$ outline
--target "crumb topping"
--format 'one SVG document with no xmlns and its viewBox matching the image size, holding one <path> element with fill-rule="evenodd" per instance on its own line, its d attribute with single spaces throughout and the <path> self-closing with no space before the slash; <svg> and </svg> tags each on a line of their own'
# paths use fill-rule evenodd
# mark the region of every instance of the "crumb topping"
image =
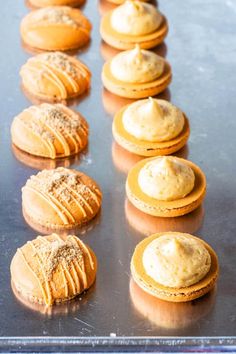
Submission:
<svg viewBox="0 0 236 354">
<path fill-rule="evenodd" d="M 80 175 L 72 170 L 67 169 L 59 166 L 56 170 L 44 170 L 40 172 L 36 175 L 31 176 L 25 185 L 36 189 L 45 194 L 51 195 L 55 197 L 60 201 L 65 203 L 69 203 L 79 195 L 83 198 L 77 199 L 82 207 L 86 205 L 84 204 L 91 201 L 91 193 L 96 191 L 91 191 L 90 187 L 82 182 Z"/>
<path fill-rule="evenodd" d="M 73 58 L 68 55 L 58 52 L 50 52 L 48 53 L 43 53 L 29 59 L 28 60 L 21 70 L 21 75 L 24 82 L 24 76 L 31 87 L 32 86 L 31 90 L 34 88 L 38 93 L 48 94 L 53 97 L 66 98 L 70 97 L 72 89 L 73 93 L 82 94 L 90 85 L 90 81 L 91 73 L 87 66 L 75 58 Z M 50 85 L 48 90 L 48 80 Z"/>
<path fill-rule="evenodd" d="M 62 134 L 66 136 L 69 135 L 76 136 L 79 130 L 83 128 L 83 123 L 79 116 L 74 113 L 68 114 L 60 104 L 55 105 L 47 104 L 42 104 L 39 106 L 31 106 L 28 110 L 32 112 L 32 119 L 29 119 L 29 117 L 21 117 L 21 120 L 35 133 L 43 137 L 44 139 L 54 141 L 54 134 L 50 131 L 49 127 L 54 131 Z"/>
<path fill-rule="evenodd" d="M 70 76 L 75 77 L 76 77 L 77 73 L 76 67 L 75 66 L 70 59 L 70 57 L 62 53 L 58 52 L 53 52 L 55 53 L 51 53 L 45 54 L 41 57 L 47 62 L 53 65 L 69 74 Z"/>
<path fill-rule="evenodd" d="M 35 18 L 39 21 L 46 21 L 47 23 L 54 24 L 65 24 L 73 27 L 76 28 L 78 27 L 78 23 L 71 17 L 70 13 L 70 9 L 66 8 L 47 8 L 37 12 L 37 17 Z"/>
<path fill-rule="evenodd" d="M 59 265 L 62 265 L 63 267 L 70 268 L 70 266 L 73 261 L 77 261 L 81 266 L 83 262 L 83 252 L 77 243 L 72 241 L 70 236 L 67 237 L 69 238 L 65 241 L 59 238 L 55 239 L 51 242 L 35 242 L 34 245 L 37 253 L 40 254 L 42 261 L 47 280 L 51 279 L 54 272 Z"/>
</svg>

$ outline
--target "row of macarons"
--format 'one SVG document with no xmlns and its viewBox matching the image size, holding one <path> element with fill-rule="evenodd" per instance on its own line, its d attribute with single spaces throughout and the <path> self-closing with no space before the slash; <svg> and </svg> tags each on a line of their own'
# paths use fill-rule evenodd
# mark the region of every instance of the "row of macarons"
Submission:
<svg viewBox="0 0 236 354">
<path fill-rule="evenodd" d="M 152 51 L 145 49 L 151 49 L 162 42 L 168 31 L 168 26 L 165 17 L 151 5 L 134 0 L 125 2 L 120 6 L 109 12 L 102 17 L 100 30 L 102 39 L 111 46 L 124 51 L 116 55 L 105 63 L 102 73 L 102 80 L 106 89 L 116 95 L 131 99 L 142 99 L 121 108 L 115 115 L 112 127 L 113 135 L 117 143 L 131 153 L 151 158 L 141 160 L 130 169 L 126 182 L 126 194 L 128 199 L 134 207 L 143 213 L 155 217 L 171 218 L 185 215 L 197 209 L 204 199 L 206 191 L 206 179 L 202 170 L 195 164 L 187 160 L 172 156 L 165 156 L 175 152 L 185 145 L 190 132 L 188 119 L 182 111 L 167 101 L 157 99 L 153 97 L 165 90 L 171 81 L 171 67 L 167 61 Z M 189 234 L 169 232 L 155 234 L 146 238 L 136 246 L 131 262 L 131 273 L 134 280 L 139 287 L 153 296 L 167 301 L 180 302 L 190 301 L 207 293 L 214 287 L 218 276 L 218 262 L 216 254 L 209 245 L 202 240 Z"/>
<path fill-rule="evenodd" d="M 63 104 L 53 105 L 44 101 L 61 101 L 68 98 L 67 92 L 78 95 L 89 89 L 91 74 L 87 67 L 76 59 L 60 53 L 49 52 L 41 54 L 30 59 L 21 71 L 23 87 L 43 102 L 40 106 L 31 106 L 14 119 L 11 130 L 13 144 L 27 153 L 52 159 L 77 153 L 87 145 L 88 135 L 88 125 L 85 119 L 78 113 L 71 110 Z M 12 289 L 16 295 L 24 303 L 35 303 L 49 306 L 56 302 L 61 302 L 72 298 L 91 286 L 95 280 L 97 266 L 96 257 L 91 249 L 75 236 L 60 236 L 55 233 L 49 236 L 38 237 L 19 248 L 13 258 L 11 264 Z M 60 168 L 52 170 L 43 170 L 35 176 L 31 176 L 22 190 L 22 200 L 23 216 L 34 229 L 34 223 L 43 227 L 43 234 L 48 233 L 50 228 L 54 226 L 57 231 L 66 230 L 73 225 L 80 226 L 94 217 L 100 209 L 102 194 L 97 184 L 89 177 L 75 170 Z M 21 25 L 21 32 L 23 39 L 30 38 L 36 41 L 32 47 L 37 48 L 37 26 L 39 22 L 45 40 L 55 44 L 57 38 L 69 38 L 71 29 L 75 31 L 77 46 L 83 45 L 89 40 L 91 27 L 90 23 L 79 10 L 66 7 L 46 7 L 46 13 L 43 9 L 34 11 L 24 18 Z M 59 30 L 52 34 L 51 29 L 44 25 L 44 20 L 56 27 L 64 24 Z M 31 5 L 43 6 L 47 1 L 30 1 Z M 46 47 L 42 50 L 54 49 Z M 71 11 L 75 17 L 70 17 Z M 79 3 L 74 1 L 74 5 Z"/>
</svg>

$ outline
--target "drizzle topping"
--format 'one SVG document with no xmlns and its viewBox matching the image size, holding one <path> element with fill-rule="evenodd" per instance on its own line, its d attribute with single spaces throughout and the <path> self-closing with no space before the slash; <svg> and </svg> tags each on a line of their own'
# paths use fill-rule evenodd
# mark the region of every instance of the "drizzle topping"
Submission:
<svg viewBox="0 0 236 354">
<path fill-rule="evenodd" d="M 84 93 L 89 87 L 91 74 L 89 70 L 85 65 L 75 58 L 71 57 L 68 55 L 58 52 L 52 53 L 43 53 L 29 59 L 25 65 L 21 69 L 20 74 L 22 77 L 23 83 L 32 93 L 36 93 L 59 99 L 66 99 Z"/>
<path fill-rule="evenodd" d="M 42 299 L 35 299 L 34 298 L 34 289 L 32 289 L 32 294 L 27 294 L 29 295 L 39 302 L 43 302 L 48 306 L 52 305 L 54 302 L 67 300 L 84 291 L 90 285 L 88 282 L 88 275 L 92 270 L 94 273 L 94 263 L 88 248 L 80 239 L 75 236 L 70 235 L 64 240 L 58 234 L 52 234 L 48 236 L 38 236 L 34 241 L 29 241 L 22 247 L 18 249 L 18 251 L 29 269 L 33 273 L 37 280 L 42 295 Z"/>
<path fill-rule="evenodd" d="M 29 180 L 27 181 L 26 185 L 34 188 L 46 194 L 50 194 L 57 195 L 59 199 L 69 202 L 73 199 L 72 197 L 71 188 L 75 192 L 82 195 L 88 202 L 93 194 L 93 193 L 88 186 L 84 184 L 81 180 L 80 174 L 72 170 L 67 169 L 62 167 L 58 167 L 57 169 L 53 170 L 44 170 L 40 172 L 35 176 L 31 176 Z M 97 200 L 97 198 L 94 199 Z"/>
<path fill-rule="evenodd" d="M 59 52 L 54 52 L 52 53 L 46 53 L 44 59 L 46 62 L 56 66 L 57 67 L 61 70 L 66 71 L 70 76 L 75 77 L 76 77 L 77 73 L 76 67 L 74 63 L 70 60 L 66 54 Z"/>
<path fill-rule="evenodd" d="M 54 272 L 60 264 L 64 264 L 65 267 L 70 267 L 71 263 L 75 260 L 79 262 L 80 266 L 83 266 L 83 254 L 82 250 L 77 243 L 72 242 L 69 237 L 66 241 L 59 238 L 49 243 L 40 242 L 35 244 L 36 252 L 41 254 L 41 258 L 44 265 L 45 275 L 46 273 L 47 280 L 51 280 Z"/>
<path fill-rule="evenodd" d="M 40 21 L 45 22 L 48 24 L 63 24 L 71 26 L 75 28 L 79 26 L 78 22 L 71 16 L 71 9 L 68 7 L 48 7 L 36 11 L 34 17 L 36 21 Z"/>
<path fill-rule="evenodd" d="M 20 125 L 24 125 L 25 128 L 33 134 L 39 137 L 43 144 L 44 154 L 46 154 L 45 149 L 46 148 L 47 153 L 50 158 L 55 158 L 60 155 L 67 156 L 71 155 L 73 153 L 77 153 L 82 150 L 87 143 L 88 133 L 88 126 L 84 118 L 83 118 L 78 114 L 61 104 L 47 104 L 45 103 L 38 106 L 32 106 L 28 108 L 15 118 L 12 127 L 13 136 L 16 137 L 16 145 L 19 144 L 19 147 L 26 151 L 34 153 L 34 149 L 39 152 L 41 147 L 36 144 L 32 147 L 31 138 L 28 142 L 26 137 L 23 142 L 20 133 L 18 135 L 18 127 L 21 128 Z"/>
<path fill-rule="evenodd" d="M 78 115 L 61 104 L 53 105 L 44 103 L 39 106 L 32 106 L 25 111 L 31 112 L 35 119 L 28 119 L 28 117 L 24 116 L 20 119 L 34 132 L 39 134 L 43 137 L 48 138 L 52 140 L 54 139 L 53 133 L 47 130 L 47 125 L 54 129 L 66 136 L 71 135 L 75 137 L 78 132 L 80 128 L 83 129 L 85 128 L 82 120 Z"/>
<path fill-rule="evenodd" d="M 44 170 L 35 175 L 31 176 L 27 181 L 25 186 L 22 189 L 23 205 L 24 203 L 24 191 L 29 190 L 44 199 L 59 216 L 63 225 L 72 224 L 76 226 L 81 224 L 84 222 L 89 220 L 96 214 L 100 207 L 101 201 L 101 192 L 92 180 L 84 182 L 86 176 L 74 170 L 70 170 L 59 166 L 57 169 L 51 170 Z"/>
</svg>

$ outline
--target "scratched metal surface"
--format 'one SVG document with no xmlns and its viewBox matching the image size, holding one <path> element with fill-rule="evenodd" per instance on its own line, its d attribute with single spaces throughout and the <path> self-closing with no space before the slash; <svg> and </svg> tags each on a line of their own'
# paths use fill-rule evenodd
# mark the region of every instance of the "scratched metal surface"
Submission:
<svg viewBox="0 0 236 354">
<path fill-rule="evenodd" d="M 79 169 L 95 178 L 102 188 L 104 197 L 101 215 L 82 237 L 96 252 L 99 264 L 96 285 L 86 294 L 67 306 L 59 307 L 46 314 L 27 308 L 16 299 L 11 289 L 9 270 L 10 261 L 17 248 L 37 235 L 24 221 L 21 210 L 21 188 L 30 175 L 37 172 L 36 168 L 30 167 L 16 159 L 11 149 L 9 128 L 13 117 L 30 104 L 20 88 L 19 69 L 29 56 L 21 44 L 19 33 L 19 22 L 28 10 L 23 1 L 8 0 L 1 3 L 0 70 L 0 216 L 0 333 L 1 337 L 53 336 L 95 337 L 115 335 L 129 337 L 170 337 L 219 337 L 236 335 L 236 266 L 235 262 L 236 242 L 236 220 L 235 216 L 236 200 L 235 176 L 236 172 L 235 156 L 236 106 L 235 94 L 236 80 L 235 70 L 236 58 L 236 2 L 229 0 L 209 1 L 199 0 L 193 1 L 159 0 L 159 6 L 169 20 L 170 32 L 165 45 L 157 51 L 166 56 L 173 68 L 173 82 L 165 96 L 185 111 L 191 122 L 191 137 L 187 148 L 182 154 L 200 165 L 207 175 L 208 191 L 204 207 L 192 216 L 175 222 L 160 220 L 155 229 L 193 230 L 196 235 L 200 235 L 213 246 L 219 256 L 221 271 L 216 293 L 187 307 L 178 308 L 158 305 L 155 310 L 137 308 L 142 305 L 133 302 L 130 293 L 130 278 L 129 263 L 134 247 L 145 236 L 134 227 L 138 222 L 127 214 L 124 186 L 129 158 L 114 146 L 111 132 L 112 116 L 108 113 L 117 109 L 123 102 L 103 92 L 100 76 L 103 60 L 102 55 L 107 57 L 112 54 L 106 46 L 102 46 L 98 32 L 101 8 L 105 3 L 88 0 L 83 9 L 93 23 L 92 41 L 88 47 L 77 55 L 92 69 L 92 90 L 76 107 L 88 120 L 91 128 L 89 149 L 80 158 L 71 162 L 71 167 Z M 147 229 L 151 227 L 148 219 L 143 227 Z M 28 161 L 33 167 L 35 161 Z"/>
</svg>

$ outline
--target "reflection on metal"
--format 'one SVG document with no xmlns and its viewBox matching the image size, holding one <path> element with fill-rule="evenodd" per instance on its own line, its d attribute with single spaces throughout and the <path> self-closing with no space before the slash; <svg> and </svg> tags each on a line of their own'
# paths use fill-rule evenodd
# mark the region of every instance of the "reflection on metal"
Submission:
<svg viewBox="0 0 236 354">
<path fill-rule="evenodd" d="M 139 212 L 135 217 L 125 204 L 125 180 L 130 161 L 121 153 L 119 159 L 114 158 L 111 127 L 113 114 L 125 103 L 109 94 L 104 99 L 100 76 L 103 62 L 100 52 L 99 21 L 98 1 L 88 0 L 83 9 L 93 24 L 92 40 L 89 46 L 79 52 L 79 58 L 92 70 L 92 85 L 90 93 L 78 102 L 76 108 L 88 121 L 90 126 L 89 153 L 65 163 L 93 177 L 101 187 L 104 195 L 101 214 L 87 230 L 78 230 L 77 236 L 83 232 L 87 244 L 93 248 L 98 258 L 98 271 L 96 285 L 90 292 L 81 296 L 70 310 L 60 313 L 59 308 L 52 309 L 53 316 L 28 308 L 16 299 L 11 289 L 9 266 L 16 249 L 36 237 L 37 233 L 25 223 L 22 215 L 21 198 L 21 188 L 29 177 L 45 165 L 27 161 L 18 156 L 22 163 L 16 160 L 11 150 L 10 127 L 13 117 L 30 104 L 20 89 L 19 70 L 29 56 L 21 46 L 19 30 L 20 20 L 28 11 L 23 1 L 1 1 L 1 48 L 5 48 L 0 60 L 1 87 L 0 151 L 0 221 L 1 225 L 0 240 L 0 351 L 84 351 L 170 351 L 174 352 L 199 351 L 236 351 L 236 281 L 235 253 L 236 245 L 235 231 L 236 227 L 235 208 L 236 193 L 235 182 L 236 168 L 235 159 L 236 103 L 235 96 L 236 78 L 234 74 L 236 45 L 235 38 L 235 13 L 229 7 L 227 0 L 219 0 L 216 7 L 203 0 L 185 1 L 184 6 L 175 0 L 159 1 L 161 10 L 170 21 L 170 32 L 166 41 L 167 57 L 173 68 L 173 82 L 165 98 L 170 99 L 188 115 L 191 125 L 188 158 L 200 166 L 207 175 L 208 190 L 203 209 L 199 209 L 182 219 L 173 219 L 166 223 L 150 219 Z M 202 315 L 194 312 L 197 320 L 182 328 L 170 328 L 158 327 L 134 308 L 129 290 L 130 258 L 137 243 L 147 234 L 157 232 L 156 228 L 182 230 L 200 235 L 218 252 L 221 269 L 213 306 Z"/>
</svg>

